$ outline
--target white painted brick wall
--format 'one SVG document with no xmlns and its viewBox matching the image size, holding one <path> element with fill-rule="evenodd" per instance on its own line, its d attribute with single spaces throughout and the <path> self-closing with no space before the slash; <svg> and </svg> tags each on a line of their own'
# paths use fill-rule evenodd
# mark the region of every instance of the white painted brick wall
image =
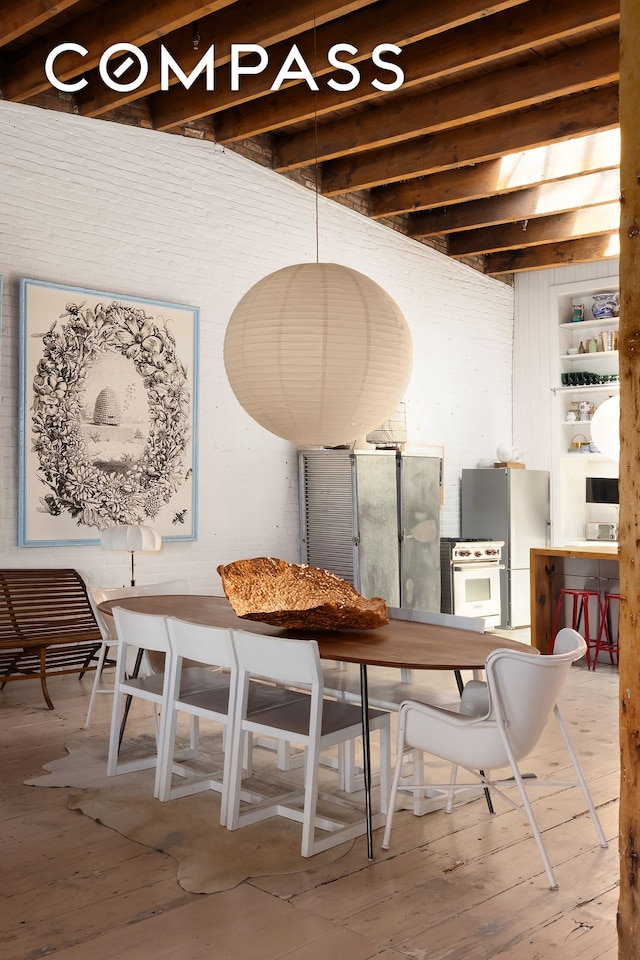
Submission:
<svg viewBox="0 0 640 960">
<path fill-rule="evenodd" d="M 254 282 L 280 266 L 315 259 L 314 195 L 310 191 L 215 145 L 0 101 L 0 275 L 4 277 L 0 382 L 0 566 L 75 565 L 91 583 L 115 584 L 127 581 L 127 558 L 91 547 L 17 549 L 18 279 L 26 277 L 200 306 L 199 539 L 192 543 L 167 543 L 159 555 L 140 555 L 135 566 L 139 582 L 188 575 L 197 590 L 221 592 L 215 566 L 240 557 L 267 554 L 298 560 L 296 456 L 290 445 L 261 429 L 241 410 L 228 385 L 221 357 L 226 322 L 239 299 Z M 415 366 L 407 397 L 408 438 L 411 443 L 443 444 L 445 448 L 445 501 L 442 513 L 442 535 L 459 533 L 459 470 L 494 456 L 497 444 L 512 439 L 513 290 L 330 201 L 319 200 L 320 259 L 344 263 L 374 278 L 394 297 L 405 314 L 414 338 Z"/>
</svg>

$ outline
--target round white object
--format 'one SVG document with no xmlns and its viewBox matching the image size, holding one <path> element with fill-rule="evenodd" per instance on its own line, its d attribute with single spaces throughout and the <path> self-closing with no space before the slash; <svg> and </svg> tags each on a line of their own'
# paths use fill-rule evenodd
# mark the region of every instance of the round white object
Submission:
<svg viewBox="0 0 640 960">
<path fill-rule="evenodd" d="M 596 410 L 591 421 L 591 437 L 593 442 L 602 454 L 612 460 L 619 460 L 620 444 L 620 430 L 619 426 L 620 412 L 620 404 L 619 395 L 605 400 Z"/>
<path fill-rule="evenodd" d="M 299 446 L 336 446 L 349 443 L 371 432 L 392 415 L 403 396 L 412 371 L 412 343 L 409 328 L 397 304 L 377 283 L 356 270 L 332 263 L 306 263 L 286 267 L 260 280 L 242 297 L 229 320 L 224 343 L 224 362 L 231 389 L 246 412 L 266 430 Z"/>
</svg>

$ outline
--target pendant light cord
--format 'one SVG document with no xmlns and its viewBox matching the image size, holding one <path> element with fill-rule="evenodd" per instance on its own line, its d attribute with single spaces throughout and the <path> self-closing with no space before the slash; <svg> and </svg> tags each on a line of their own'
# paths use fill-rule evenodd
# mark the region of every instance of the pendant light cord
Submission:
<svg viewBox="0 0 640 960">
<path fill-rule="evenodd" d="M 319 263 L 319 173 L 318 150 L 318 92 L 316 88 L 314 91 L 314 135 L 315 157 L 314 169 L 315 191 L 315 235 L 316 263 Z M 313 11 L 313 76 L 317 86 L 317 29 L 316 4 L 314 0 Z"/>
</svg>

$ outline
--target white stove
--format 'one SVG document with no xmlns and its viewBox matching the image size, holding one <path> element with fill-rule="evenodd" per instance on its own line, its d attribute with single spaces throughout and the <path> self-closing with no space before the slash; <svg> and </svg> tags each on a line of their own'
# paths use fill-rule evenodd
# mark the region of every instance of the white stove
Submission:
<svg viewBox="0 0 640 960">
<path fill-rule="evenodd" d="M 500 571 L 504 569 L 501 559 L 504 541 L 455 538 L 442 538 L 441 543 L 441 611 L 458 615 L 484 618 L 486 630 L 500 625 L 501 610 Z"/>
</svg>

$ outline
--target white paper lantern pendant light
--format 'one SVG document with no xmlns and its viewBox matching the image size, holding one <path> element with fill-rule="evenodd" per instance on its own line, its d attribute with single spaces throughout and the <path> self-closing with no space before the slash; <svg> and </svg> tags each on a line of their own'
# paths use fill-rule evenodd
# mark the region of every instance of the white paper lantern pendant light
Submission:
<svg viewBox="0 0 640 960">
<path fill-rule="evenodd" d="M 263 278 L 244 295 L 231 315 L 224 342 L 224 362 L 231 388 L 245 411 L 265 429 L 299 446 L 340 446 L 366 436 L 391 416 L 402 399 L 412 370 L 412 343 L 408 326 L 397 304 L 377 283 L 357 270 L 333 263 L 319 263 L 318 199 L 319 189 L 317 85 L 314 112 L 315 146 L 315 224 L 316 261 L 288 266 Z M 317 24 L 314 9 L 314 75 Z"/>
<path fill-rule="evenodd" d="M 339 446 L 364 436 L 391 415 L 403 397 L 412 369 L 412 344 L 409 329 L 397 304 L 378 284 L 360 272 L 338 264 L 313 262 L 288 266 L 260 280 L 244 295 L 230 318 L 224 342 L 224 360 L 228 379 L 237 399 L 250 416 L 269 431 L 299 446 Z"/>
</svg>

